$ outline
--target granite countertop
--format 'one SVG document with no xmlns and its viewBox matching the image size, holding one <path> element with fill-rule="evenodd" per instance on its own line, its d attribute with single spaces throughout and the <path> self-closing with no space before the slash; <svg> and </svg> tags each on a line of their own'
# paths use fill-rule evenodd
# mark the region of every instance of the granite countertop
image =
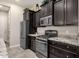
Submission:
<svg viewBox="0 0 79 59">
<path fill-rule="evenodd" d="M 5 43 L 3 39 L 0 39 L 0 58 L 8 58 L 8 54 L 7 49 Z"/>
<path fill-rule="evenodd" d="M 70 44 L 74 45 L 79 46 L 78 41 L 77 39 L 72 38 L 60 37 L 52 37 L 47 40 L 50 40 L 56 41 L 60 42 Z M 34 37 L 39 38 L 38 36 L 42 35 L 40 34 L 28 34 L 28 36 L 30 36 Z"/>
<path fill-rule="evenodd" d="M 51 40 L 61 42 L 74 45 L 79 46 L 78 41 L 77 39 L 71 39 L 59 37 L 53 37 L 48 39 Z"/>
</svg>

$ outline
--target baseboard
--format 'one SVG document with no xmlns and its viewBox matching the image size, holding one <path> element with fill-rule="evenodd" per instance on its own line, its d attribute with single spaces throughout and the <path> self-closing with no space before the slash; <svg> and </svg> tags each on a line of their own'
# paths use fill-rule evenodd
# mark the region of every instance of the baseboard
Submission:
<svg viewBox="0 0 79 59">
<path fill-rule="evenodd" d="M 10 48 L 20 47 L 19 43 L 18 45 L 10 46 Z"/>
</svg>

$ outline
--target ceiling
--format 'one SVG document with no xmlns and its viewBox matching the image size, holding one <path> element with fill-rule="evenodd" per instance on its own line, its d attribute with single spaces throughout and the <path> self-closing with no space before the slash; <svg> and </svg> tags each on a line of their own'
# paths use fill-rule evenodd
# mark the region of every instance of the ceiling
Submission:
<svg viewBox="0 0 79 59">
<path fill-rule="evenodd" d="M 37 3 L 40 5 L 42 4 L 40 3 L 44 0 L 21 0 L 17 2 L 14 0 L 0 0 L 0 1 L 9 3 L 14 4 L 16 4 L 22 7 L 27 8 L 32 8 L 34 4 L 38 4 Z"/>
</svg>

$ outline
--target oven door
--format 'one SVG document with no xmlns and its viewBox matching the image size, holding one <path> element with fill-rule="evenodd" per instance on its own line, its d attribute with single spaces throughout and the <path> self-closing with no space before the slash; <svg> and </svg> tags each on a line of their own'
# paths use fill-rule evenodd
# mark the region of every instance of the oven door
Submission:
<svg viewBox="0 0 79 59">
<path fill-rule="evenodd" d="M 42 41 L 40 40 L 36 40 L 36 51 L 40 53 L 46 57 L 47 57 L 47 42 Z"/>
</svg>

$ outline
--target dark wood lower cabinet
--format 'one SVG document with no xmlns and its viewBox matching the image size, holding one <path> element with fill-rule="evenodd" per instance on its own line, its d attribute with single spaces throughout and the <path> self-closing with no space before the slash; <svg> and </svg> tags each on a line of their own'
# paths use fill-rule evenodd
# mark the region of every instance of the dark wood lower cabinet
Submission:
<svg viewBox="0 0 79 59">
<path fill-rule="evenodd" d="M 64 44 L 62 45 L 62 43 L 59 44 L 59 41 L 57 45 L 57 42 L 54 43 L 54 41 L 49 41 L 49 52 L 48 53 L 49 53 L 49 58 L 79 58 L 79 53 L 77 52 L 78 50 L 77 48 L 74 50 L 74 52 L 73 52 L 74 47 L 71 45 L 70 46 L 72 46 L 72 47 L 67 47 L 69 49 L 63 48 L 65 46 Z M 51 44 L 52 43 L 52 44 Z M 59 45 L 58 44 L 59 44 Z M 68 45 L 68 44 L 67 45 Z M 61 46 L 60 46 L 61 45 Z M 72 47 L 73 47 L 73 48 Z"/>
<path fill-rule="evenodd" d="M 35 52 L 36 52 L 36 48 L 35 37 L 30 37 L 32 38 L 31 41 L 31 50 Z"/>
<path fill-rule="evenodd" d="M 39 58 L 47 58 L 45 56 L 40 53 L 41 52 L 36 51 L 36 56 Z"/>
<path fill-rule="evenodd" d="M 56 58 L 58 57 L 53 54 L 51 52 L 49 56 L 51 58 Z"/>
</svg>

